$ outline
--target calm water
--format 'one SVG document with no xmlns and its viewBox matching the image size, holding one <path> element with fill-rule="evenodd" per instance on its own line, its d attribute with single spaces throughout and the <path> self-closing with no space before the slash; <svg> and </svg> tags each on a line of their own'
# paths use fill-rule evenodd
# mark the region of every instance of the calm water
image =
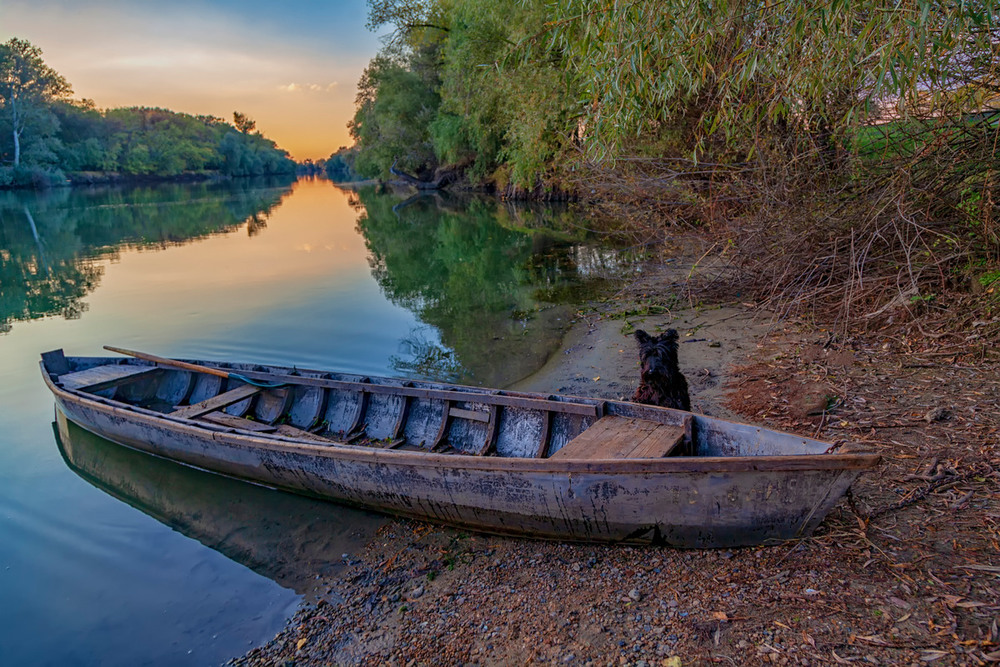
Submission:
<svg viewBox="0 0 1000 667">
<path fill-rule="evenodd" d="M 272 637 L 315 583 L 314 575 L 343 568 L 341 555 L 359 549 L 383 520 L 378 516 L 223 479 L 128 451 L 56 419 L 37 367 L 39 352 L 63 347 L 69 355 L 101 354 L 101 345 L 112 344 L 167 356 L 298 365 L 360 373 L 432 378 L 503 387 L 534 371 L 553 352 L 578 300 L 601 286 L 605 275 L 618 269 L 616 257 L 573 241 L 574 219 L 569 211 L 550 208 L 510 208 L 493 202 L 428 196 L 406 201 L 372 189 L 346 194 L 323 180 L 61 191 L 0 194 L 0 509 L 0 664 L 85 665 L 215 665 Z M 553 236 L 541 228 L 566 230 Z"/>
</svg>

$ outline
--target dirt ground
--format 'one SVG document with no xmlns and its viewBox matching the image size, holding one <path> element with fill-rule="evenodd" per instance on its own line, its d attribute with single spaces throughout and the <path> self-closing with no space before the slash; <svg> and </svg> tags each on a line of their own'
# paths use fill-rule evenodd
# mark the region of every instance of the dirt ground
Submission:
<svg viewBox="0 0 1000 667">
<path fill-rule="evenodd" d="M 351 556 L 347 575 L 325 582 L 326 597 L 303 608 L 276 639 L 231 663 L 238 665 L 566 664 L 570 665 L 813 664 L 970 665 L 1000 662 L 1000 364 L 977 334 L 907 338 L 899 334 L 837 335 L 801 321 L 774 322 L 741 304 L 707 307 L 677 300 L 676 271 L 649 272 L 612 299 L 581 312 L 561 351 L 538 373 L 518 383 L 517 388 L 614 398 L 631 396 L 638 381 L 637 354 L 630 333 L 637 327 L 653 332 L 674 326 L 681 333 L 680 356 L 696 411 L 781 428 L 881 453 L 885 461 L 877 471 L 863 476 L 812 537 L 776 546 L 727 550 L 688 550 L 564 544 L 477 535 L 406 520 L 390 520 L 364 550 Z"/>
</svg>

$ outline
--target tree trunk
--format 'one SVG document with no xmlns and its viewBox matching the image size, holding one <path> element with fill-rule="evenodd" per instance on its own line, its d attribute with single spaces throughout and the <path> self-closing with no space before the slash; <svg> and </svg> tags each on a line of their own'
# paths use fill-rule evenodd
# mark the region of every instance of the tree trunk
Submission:
<svg viewBox="0 0 1000 667">
<path fill-rule="evenodd" d="M 455 180 L 457 175 L 454 170 L 447 170 L 440 174 L 441 170 L 436 175 L 435 179 L 431 181 L 426 181 L 419 179 L 396 168 L 397 159 L 390 168 L 390 173 L 403 179 L 404 181 L 420 190 L 439 190 L 446 186 Z"/>
<path fill-rule="evenodd" d="M 13 166 L 18 168 L 20 159 L 20 150 L 19 133 L 16 128 L 13 131 L 13 141 L 14 149 Z"/>
</svg>

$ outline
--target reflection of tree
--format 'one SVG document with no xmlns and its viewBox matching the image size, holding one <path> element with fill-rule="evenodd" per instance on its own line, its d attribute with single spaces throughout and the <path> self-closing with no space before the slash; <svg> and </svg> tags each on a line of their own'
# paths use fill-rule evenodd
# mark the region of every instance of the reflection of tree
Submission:
<svg viewBox="0 0 1000 667">
<path fill-rule="evenodd" d="M 528 232 L 528 225 L 504 226 L 512 220 L 523 221 L 525 213 L 490 200 L 466 200 L 453 204 L 441 197 L 425 197 L 398 208 L 399 199 L 370 189 L 359 190 L 357 203 L 363 208 L 357 223 L 369 249 L 372 272 L 389 299 L 414 312 L 424 322 L 438 328 L 445 350 L 425 341 L 411 349 L 412 360 L 394 359 L 395 369 L 406 374 L 504 385 L 517 380 L 545 361 L 558 342 L 559 318 L 569 315 L 566 309 L 551 306 L 572 301 L 575 293 L 567 287 L 579 284 L 572 245 L 549 234 Z M 465 377 L 455 377 L 464 368 Z"/>
<path fill-rule="evenodd" d="M 262 221 L 290 190 L 290 181 L 253 180 L 237 184 L 158 185 L 154 187 L 63 189 L 41 192 L 0 192 L 0 332 L 9 331 L 13 322 L 55 315 L 77 317 L 87 309 L 82 299 L 96 287 L 104 270 L 97 260 L 116 257 L 122 247 L 162 247 L 184 243 L 210 234 L 229 231 L 245 221 Z M 251 234 L 261 231 L 259 223 Z"/>
<path fill-rule="evenodd" d="M 400 342 L 401 351 L 405 354 L 391 357 L 390 362 L 393 369 L 407 377 L 432 378 L 439 380 L 456 382 L 464 377 L 463 368 L 452 351 L 427 338 L 424 333 L 425 326 L 412 330 L 409 336 Z"/>
<path fill-rule="evenodd" d="M 248 236 L 252 237 L 257 235 L 267 227 L 267 214 L 256 214 L 256 213 L 247 218 L 247 228 Z"/>
</svg>

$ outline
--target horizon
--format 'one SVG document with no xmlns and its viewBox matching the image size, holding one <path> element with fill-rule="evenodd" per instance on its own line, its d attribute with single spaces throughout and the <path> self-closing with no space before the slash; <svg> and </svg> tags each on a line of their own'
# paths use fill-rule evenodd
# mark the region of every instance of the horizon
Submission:
<svg viewBox="0 0 1000 667">
<path fill-rule="evenodd" d="M 195 116 L 216 116 L 231 123 L 236 110 L 255 120 L 257 129 L 298 161 L 326 159 L 340 147 L 353 144 L 346 125 L 353 116 L 357 84 L 366 65 L 380 47 L 379 36 L 366 29 L 367 5 L 364 0 L 305 0 L 287 8 L 262 0 L 178 0 L 163 8 L 137 0 L 97 0 L 84 6 L 67 0 L 4 0 L 0 13 L 0 42 L 15 37 L 27 40 L 42 50 L 44 61 L 72 85 L 72 100 L 91 99 L 99 109 L 142 107 L 162 108 Z"/>
</svg>

